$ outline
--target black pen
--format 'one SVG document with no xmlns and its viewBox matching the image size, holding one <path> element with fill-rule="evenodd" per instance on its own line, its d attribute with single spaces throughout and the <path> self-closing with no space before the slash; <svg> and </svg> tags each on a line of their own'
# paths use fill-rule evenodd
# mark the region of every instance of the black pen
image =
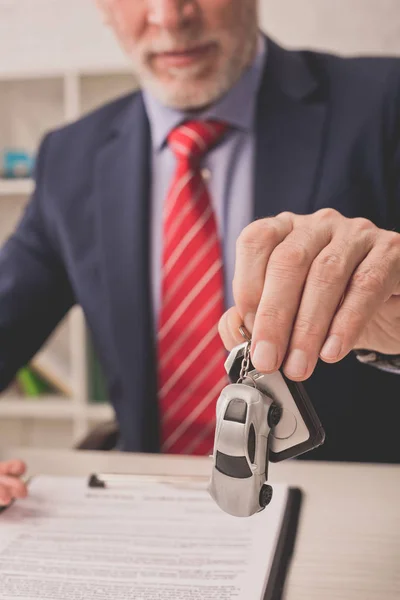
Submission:
<svg viewBox="0 0 400 600">
<path fill-rule="evenodd" d="M 121 473 L 92 473 L 88 479 L 88 486 L 92 488 L 105 488 L 130 487 L 136 484 L 145 482 L 150 483 L 194 483 L 199 482 L 205 479 L 200 477 L 184 475 L 177 476 L 159 475 L 145 475 Z"/>
</svg>

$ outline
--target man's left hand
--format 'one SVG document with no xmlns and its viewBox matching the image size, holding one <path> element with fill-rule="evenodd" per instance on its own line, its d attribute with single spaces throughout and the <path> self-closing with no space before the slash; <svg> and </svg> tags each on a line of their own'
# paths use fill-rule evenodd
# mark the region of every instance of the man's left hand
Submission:
<svg viewBox="0 0 400 600">
<path fill-rule="evenodd" d="M 24 498 L 27 494 L 27 485 L 20 479 L 24 474 L 26 470 L 26 464 L 19 460 L 11 460 L 4 462 L 0 462 L 0 508 L 6 506 L 16 498 Z"/>
<path fill-rule="evenodd" d="M 333 363 L 341 360 L 353 349 L 362 348 L 388 354 L 400 354 L 400 234 L 380 229 L 364 218 L 349 219 L 332 209 L 324 209 L 310 215 L 297 215 L 285 212 L 275 217 L 255 221 L 244 229 L 237 242 L 236 264 L 233 285 L 235 306 L 225 313 L 220 322 L 220 333 L 226 347 L 230 349 L 243 341 L 238 328 L 243 324 L 252 334 L 252 362 L 259 371 L 270 373 L 283 366 L 285 374 L 292 380 L 304 381 L 312 374 L 318 359 Z"/>
</svg>

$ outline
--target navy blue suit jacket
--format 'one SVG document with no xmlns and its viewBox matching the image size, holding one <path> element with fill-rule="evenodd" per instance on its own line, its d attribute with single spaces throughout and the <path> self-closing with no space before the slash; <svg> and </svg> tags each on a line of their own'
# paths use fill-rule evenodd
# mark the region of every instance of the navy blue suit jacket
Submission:
<svg viewBox="0 0 400 600">
<path fill-rule="evenodd" d="M 35 192 L 16 231 L 0 252 L 0 390 L 6 387 L 19 367 L 29 360 L 74 303 L 81 304 L 108 380 L 109 392 L 120 426 L 122 448 L 132 451 L 158 451 L 158 424 L 153 331 L 149 272 L 149 155 L 149 127 L 141 94 L 136 93 L 107 105 L 75 123 L 46 135 L 38 155 Z M 395 59 L 344 59 L 311 52 L 289 52 L 270 42 L 268 60 L 258 100 L 254 205 L 254 218 L 274 215 L 285 210 L 306 214 L 330 206 L 349 217 L 364 216 L 383 228 L 400 229 L 400 63 Z M 352 354 L 336 366 L 321 363 L 305 385 L 326 429 L 326 443 L 307 458 L 382 461 L 400 461 L 400 377 L 360 364 Z"/>
</svg>

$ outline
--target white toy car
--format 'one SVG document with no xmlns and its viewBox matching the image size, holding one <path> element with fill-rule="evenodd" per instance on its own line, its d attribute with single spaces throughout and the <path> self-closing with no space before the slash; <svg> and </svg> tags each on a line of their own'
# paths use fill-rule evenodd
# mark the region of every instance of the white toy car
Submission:
<svg viewBox="0 0 400 600">
<path fill-rule="evenodd" d="M 272 499 L 272 487 L 266 484 L 268 467 L 268 447 L 270 431 L 278 414 L 272 399 L 254 387 L 241 383 L 228 385 L 222 392 L 217 402 L 216 411 L 217 418 L 213 456 L 213 467 L 208 489 L 209 493 L 222 510 L 232 515 L 241 517 L 250 516 L 266 507 Z"/>
</svg>

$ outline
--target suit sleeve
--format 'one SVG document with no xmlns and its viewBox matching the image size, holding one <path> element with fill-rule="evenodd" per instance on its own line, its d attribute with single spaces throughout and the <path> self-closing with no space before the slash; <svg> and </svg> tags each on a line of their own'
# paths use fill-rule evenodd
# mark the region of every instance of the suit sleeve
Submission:
<svg viewBox="0 0 400 600">
<path fill-rule="evenodd" d="M 36 185 L 35 190 L 15 231 L 0 250 L 0 391 L 4 390 L 14 377 L 18 369 L 29 361 L 40 348 L 56 326 L 74 303 L 73 293 L 64 267 L 51 241 L 42 209 L 46 149 L 49 135 L 42 142 L 38 155 L 36 170 Z"/>
<path fill-rule="evenodd" d="M 391 95 L 391 101 L 388 108 L 388 119 L 389 123 L 388 130 L 388 140 L 386 150 L 386 164 L 387 184 L 389 207 L 389 212 L 394 229 L 400 234 L 400 60 L 398 60 L 394 75 L 395 82 L 394 91 Z"/>
<path fill-rule="evenodd" d="M 382 160 L 384 167 L 387 193 L 388 213 L 392 229 L 400 233 L 400 61 L 396 61 L 397 64 L 392 73 L 393 78 L 390 82 L 389 93 L 387 96 L 387 103 L 384 107 L 385 137 L 385 145 Z M 360 362 L 384 371 L 400 375 L 400 355 L 387 355 L 366 349 L 364 350 L 354 350 L 356 357 Z"/>
</svg>

